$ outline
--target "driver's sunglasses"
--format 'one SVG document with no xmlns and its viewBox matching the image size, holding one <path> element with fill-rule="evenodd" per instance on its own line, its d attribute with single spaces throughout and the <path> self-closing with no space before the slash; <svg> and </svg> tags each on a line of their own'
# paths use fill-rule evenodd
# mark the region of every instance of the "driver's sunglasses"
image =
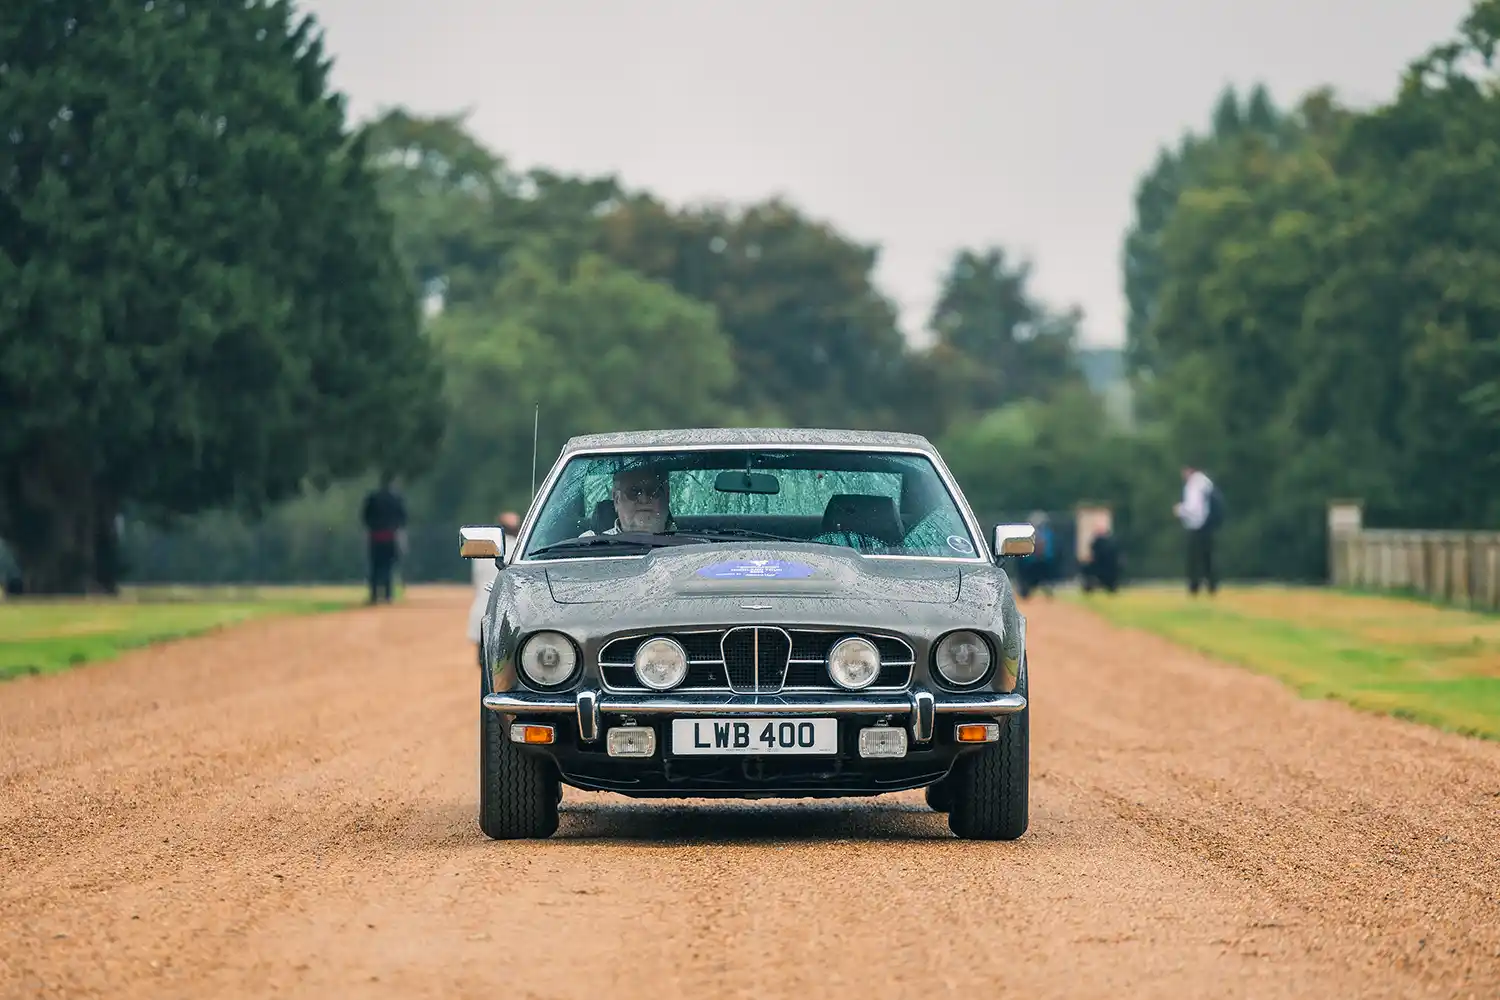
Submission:
<svg viewBox="0 0 1500 1000">
<path fill-rule="evenodd" d="M 622 495 L 627 499 L 633 502 L 640 502 L 644 500 L 657 500 L 666 494 L 666 484 L 656 483 L 642 485 L 632 486 L 621 491 Z"/>
</svg>

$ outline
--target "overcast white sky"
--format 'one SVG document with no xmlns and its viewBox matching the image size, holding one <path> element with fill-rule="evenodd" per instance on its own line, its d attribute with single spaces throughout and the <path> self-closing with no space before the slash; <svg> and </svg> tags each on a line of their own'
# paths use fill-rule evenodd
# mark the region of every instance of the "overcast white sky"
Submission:
<svg viewBox="0 0 1500 1000">
<path fill-rule="evenodd" d="M 878 281 L 900 307 L 907 335 L 920 335 L 947 258 L 960 246 L 998 242 L 1035 260 L 1035 291 L 1056 305 L 1081 304 L 1088 344 L 1120 344 L 1125 318 L 1118 256 L 1136 181 L 1163 144 L 1204 123 L 1221 87 L 1264 81 L 1283 104 L 1325 82 L 1350 101 L 1368 104 L 1391 96 L 1405 63 L 1454 31 L 1469 0 L 420 0 L 301 0 L 325 27 L 335 85 L 348 95 L 356 118 L 397 103 L 423 113 L 472 109 L 471 129 L 518 168 L 543 165 L 568 172 L 611 173 L 676 203 L 707 198 L 744 202 L 780 193 L 859 240 L 882 246 Z"/>
</svg>

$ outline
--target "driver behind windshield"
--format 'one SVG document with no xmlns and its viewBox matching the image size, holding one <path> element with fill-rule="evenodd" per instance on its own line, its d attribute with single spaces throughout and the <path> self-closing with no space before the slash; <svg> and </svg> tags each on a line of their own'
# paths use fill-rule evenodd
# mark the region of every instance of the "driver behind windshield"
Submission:
<svg viewBox="0 0 1500 1000">
<path fill-rule="evenodd" d="M 616 513 L 615 525 L 602 533 L 607 535 L 628 532 L 660 533 L 671 526 L 669 481 L 666 473 L 650 468 L 637 468 L 616 473 L 613 479 L 611 497 Z M 590 528 L 579 537 L 595 536 L 595 532 Z"/>
</svg>

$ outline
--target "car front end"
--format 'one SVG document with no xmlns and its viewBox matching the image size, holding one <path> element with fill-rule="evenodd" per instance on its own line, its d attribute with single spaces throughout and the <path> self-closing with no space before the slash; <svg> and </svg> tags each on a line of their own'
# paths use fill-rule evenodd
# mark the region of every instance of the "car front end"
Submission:
<svg viewBox="0 0 1500 1000">
<path fill-rule="evenodd" d="M 482 705 L 507 719 L 507 735 L 521 750 L 549 758 L 563 782 L 581 788 L 644 797 L 828 797 L 876 794 L 922 787 L 945 778 L 960 754 L 999 740 L 1004 717 L 1026 709 L 1026 699 L 1001 664 L 1001 635 L 958 621 L 894 629 L 849 615 L 838 620 L 760 616 L 737 606 L 735 620 L 679 620 L 670 625 L 532 630 L 514 636 L 514 653 L 492 664 Z M 767 612 L 785 599 L 736 602 Z"/>
</svg>

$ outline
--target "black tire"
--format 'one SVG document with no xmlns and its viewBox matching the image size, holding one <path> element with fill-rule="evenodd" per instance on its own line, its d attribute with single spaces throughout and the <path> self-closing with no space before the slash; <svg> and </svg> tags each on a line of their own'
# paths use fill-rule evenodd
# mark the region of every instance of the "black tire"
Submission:
<svg viewBox="0 0 1500 1000">
<path fill-rule="evenodd" d="M 936 812 L 945 813 L 951 809 L 951 790 L 949 784 L 949 779 L 945 778 L 925 787 L 925 797 L 927 805 Z"/>
<path fill-rule="evenodd" d="M 551 836 L 558 827 L 558 806 L 561 796 L 561 785 L 548 759 L 522 752 L 508 739 L 503 719 L 497 714 L 481 707 L 479 826 L 490 839 L 543 839 Z"/>
<path fill-rule="evenodd" d="M 986 840 L 1016 840 L 1027 831 L 1029 818 L 1029 703 L 1027 708 L 1006 718 L 999 742 L 958 760 L 949 779 L 951 783 L 949 819 L 950 830 L 960 838 Z M 1016 691 L 1027 695 L 1027 672 L 1024 656 Z"/>
</svg>

